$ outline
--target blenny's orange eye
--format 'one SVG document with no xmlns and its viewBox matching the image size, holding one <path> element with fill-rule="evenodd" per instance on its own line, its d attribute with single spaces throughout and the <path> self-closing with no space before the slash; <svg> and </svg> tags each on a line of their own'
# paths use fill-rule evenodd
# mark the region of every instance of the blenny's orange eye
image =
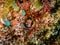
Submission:
<svg viewBox="0 0 60 45">
<path fill-rule="evenodd" d="M 20 2 L 18 3 L 23 3 L 23 0 L 17 0 Z"/>
</svg>

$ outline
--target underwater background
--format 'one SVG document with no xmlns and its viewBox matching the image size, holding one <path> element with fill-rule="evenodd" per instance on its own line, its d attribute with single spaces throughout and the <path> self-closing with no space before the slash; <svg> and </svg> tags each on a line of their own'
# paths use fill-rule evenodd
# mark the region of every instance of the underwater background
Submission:
<svg viewBox="0 0 60 45">
<path fill-rule="evenodd" d="M 0 45 L 60 45 L 60 0 L 0 0 Z"/>
</svg>

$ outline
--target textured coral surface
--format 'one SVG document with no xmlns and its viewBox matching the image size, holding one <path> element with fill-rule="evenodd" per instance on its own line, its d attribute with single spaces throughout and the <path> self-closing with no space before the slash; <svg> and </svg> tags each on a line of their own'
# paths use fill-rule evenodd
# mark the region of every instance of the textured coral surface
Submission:
<svg viewBox="0 0 60 45">
<path fill-rule="evenodd" d="M 0 45 L 60 45 L 60 0 L 0 0 Z"/>
</svg>

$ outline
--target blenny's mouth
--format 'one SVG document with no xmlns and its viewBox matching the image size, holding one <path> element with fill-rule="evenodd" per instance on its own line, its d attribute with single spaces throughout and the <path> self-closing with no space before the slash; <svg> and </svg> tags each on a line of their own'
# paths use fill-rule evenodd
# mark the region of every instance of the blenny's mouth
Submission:
<svg viewBox="0 0 60 45">
<path fill-rule="evenodd" d="M 23 0 L 17 0 L 20 2 L 18 3 L 23 3 Z"/>
<path fill-rule="evenodd" d="M 30 0 L 15 0 L 17 1 L 21 4 L 22 3 Z"/>
<path fill-rule="evenodd" d="M 17 0 L 20 2 L 18 3 L 22 3 L 29 0 Z"/>
</svg>

